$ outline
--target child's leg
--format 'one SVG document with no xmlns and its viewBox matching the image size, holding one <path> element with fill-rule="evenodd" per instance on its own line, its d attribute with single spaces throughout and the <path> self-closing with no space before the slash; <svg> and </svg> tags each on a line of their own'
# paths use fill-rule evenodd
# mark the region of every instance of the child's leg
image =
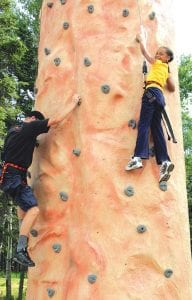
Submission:
<svg viewBox="0 0 192 300">
<path fill-rule="evenodd" d="M 135 150 L 134 152 L 134 156 L 142 158 L 149 158 L 149 130 L 151 126 L 151 121 L 155 110 L 154 103 L 155 102 L 150 102 L 148 98 L 144 95 L 142 102 L 142 105 L 140 114 L 140 118 L 138 128 L 138 132 Z"/>
<path fill-rule="evenodd" d="M 155 151 L 157 163 L 161 165 L 159 182 L 164 181 L 168 181 L 170 177 L 170 172 L 172 172 L 174 168 L 174 164 L 171 162 L 167 151 L 167 147 L 162 127 L 161 122 L 162 118 L 161 113 L 159 109 L 157 109 L 154 114 L 152 121 L 152 123 L 151 130 L 154 142 Z"/>
<path fill-rule="evenodd" d="M 31 267 L 35 265 L 33 261 L 30 258 L 27 251 L 29 233 L 31 228 L 36 220 L 37 217 L 39 213 L 39 210 L 37 206 L 37 201 L 33 194 L 33 193 L 30 187 L 26 185 L 22 186 L 22 187 L 17 195 L 15 200 L 20 207 L 19 213 L 20 215 L 18 216 L 24 216 L 23 220 L 21 224 L 19 238 L 17 246 L 17 252 L 14 258 L 17 262 L 21 264 L 26 266 Z M 23 215 L 22 211 L 26 212 Z"/>
<path fill-rule="evenodd" d="M 19 227 L 20 229 L 23 220 L 26 213 L 26 212 L 19 207 L 17 207 L 17 215 L 19 222 Z"/>
<path fill-rule="evenodd" d="M 143 167 L 142 163 L 141 158 L 148 158 L 149 156 L 149 129 L 151 125 L 151 122 L 155 108 L 154 105 L 154 101 L 151 102 L 147 95 L 149 95 L 145 92 L 142 99 L 142 105 L 140 113 L 140 118 L 138 128 L 138 132 L 136 144 L 133 157 L 128 163 L 125 168 L 126 171 L 134 170 L 135 169 Z"/>
</svg>

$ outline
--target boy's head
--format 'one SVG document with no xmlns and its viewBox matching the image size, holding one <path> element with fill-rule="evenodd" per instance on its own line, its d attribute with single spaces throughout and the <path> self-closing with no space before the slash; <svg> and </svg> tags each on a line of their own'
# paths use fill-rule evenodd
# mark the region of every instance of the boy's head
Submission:
<svg viewBox="0 0 192 300">
<path fill-rule="evenodd" d="M 155 58 L 160 60 L 165 63 L 171 62 L 174 58 L 174 54 L 173 54 L 172 50 L 167 47 L 163 47 L 165 46 L 161 47 L 157 50 L 155 57 Z"/>
<path fill-rule="evenodd" d="M 26 114 L 26 119 L 30 119 L 31 121 L 36 120 L 44 120 L 45 118 L 43 114 L 41 112 L 37 111 L 32 111 Z"/>
</svg>

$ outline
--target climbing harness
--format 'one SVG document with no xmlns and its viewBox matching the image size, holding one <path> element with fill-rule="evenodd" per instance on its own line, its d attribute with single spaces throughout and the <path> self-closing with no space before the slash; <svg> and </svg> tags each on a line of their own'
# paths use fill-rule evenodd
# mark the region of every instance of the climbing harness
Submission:
<svg viewBox="0 0 192 300">
<path fill-rule="evenodd" d="M 169 141 L 172 137 L 172 142 L 175 143 L 177 143 L 177 141 L 174 134 L 170 120 L 164 107 L 163 107 L 161 111 L 162 115 L 163 122 L 167 132 L 168 138 Z M 169 130 L 170 136 L 168 133 Z M 167 124 L 167 128 L 166 126 Z"/>
<path fill-rule="evenodd" d="M 0 178 L 0 184 L 4 183 L 3 182 L 4 177 L 7 169 L 9 167 L 25 172 L 27 171 L 27 169 L 12 163 L 3 162 L 1 165 L 2 167 L 2 172 Z"/>
</svg>

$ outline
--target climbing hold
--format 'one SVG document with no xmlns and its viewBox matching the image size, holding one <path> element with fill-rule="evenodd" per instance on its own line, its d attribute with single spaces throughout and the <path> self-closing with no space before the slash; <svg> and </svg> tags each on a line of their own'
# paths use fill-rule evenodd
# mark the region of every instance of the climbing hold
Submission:
<svg viewBox="0 0 192 300">
<path fill-rule="evenodd" d="M 66 31 L 69 27 L 69 23 L 68 22 L 65 22 L 63 23 L 63 27 Z"/>
<path fill-rule="evenodd" d="M 129 10 L 127 9 L 123 9 L 123 12 L 122 13 L 123 17 L 127 17 L 129 14 Z"/>
<path fill-rule="evenodd" d="M 30 232 L 33 237 L 37 237 L 38 235 L 38 231 L 35 229 L 31 229 Z"/>
<path fill-rule="evenodd" d="M 173 274 L 173 270 L 171 269 L 167 269 L 164 271 L 164 275 L 166 278 L 170 278 Z"/>
<path fill-rule="evenodd" d="M 89 58 L 85 57 L 84 60 L 84 65 L 88 67 L 89 66 L 91 65 L 91 60 L 90 62 Z"/>
<path fill-rule="evenodd" d="M 131 119 L 130 121 L 129 119 L 128 126 L 133 128 L 134 130 L 136 127 L 136 121 L 133 119 Z"/>
<path fill-rule="evenodd" d="M 55 292 L 55 290 L 50 288 L 47 288 L 47 291 L 48 295 L 50 298 L 54 296 Z"/>
<path fill-rule="evenodd" d="M 48 2 L 47 5 L 49 8 L 52 8 L 54 3 L 52 2 Z"/>
<path fill-rule="evenodd" d="M 36 87 L 34 87 L 34 94 L 36 95 L 38 92 L 38 88 Z"/>
<path fill-rule="evenodd" d="M 92 284 L 94 284 L 96 281 L 97 280 L 97 276 L 95 274 L 91 274 L 89 275 L 88 276 L 88 282 Z"/>
<path fill-rule="evenodd" d="M 104 85 L 103 86 L 102 84 L 101 89 L 104 94 L 108 94 L 110 91 L 110 86 L 106 84 Z"/>
<path fill-rule="evenodd" d="M 76 149 L 73 149 L 73 154 L 77 156 L 80 156 L 81 152 L 82 151 L 78 148 L 74 148 Z"/>
<path fill-rule="evenodd" d="M 89 4 L 87 8 L 89 13 L 92 14 L 94 11 L 94 6 L 91 4 L 90 6 Z"/>
<path fill-rule="evenodd" d="M 65 192 L 61 192 L 59 193 L 61 200 L 66 201 L 68 200 L 68 194 Z"/>
<path fill-rule="evenodd" d="M 58 57 L 54 59 L 54 64 L 57 66 L 59 66 L 61 62 L 61 59 Z"/>
<path fill-rule="evenodd" d="M 29 171 L 27 171 L 27 176 L 30 180 L 31 178 L 31 172 Z"/>
<path fill-rule="evenodd" d="M 134 195 L 134 190 L 132 186 L 128 186 L 124 191 L 125 195 L 128 195 L 126 196 L 130 197 Z"/>
<path fill-rule="evenodd" d="M 55 244 L 54 243 L 52 247 L 55 253 L 59 253 L 60 252 L 62 247 L 61 246 L 60 244 L 56 243 Z"/>
<path fill-rule="evenodd" d="M 150 149 L 149 147 L 149 155 L 152 157 L 156 156 L 155 155 L 155 149 L 153 145 Z"/>
<path fill-rule="evenodd" d="M 51 52 L 51 50 L 47 48 L 45 48 L 44 51 L 46 55 L 49 55 Z"/>
<path fill-rule="evenodd" d="M 67 0 L 60 0 L 60 1 L 62 5 L 65 4 L 66 4 Z"/>
<path fill-rule="evenodd" d="M 149 14 L 149 18 L 150 20 L 154 20 L 155 16 L 156 15 L 154 11 Z"/>
<path fill-rule="evenodd" d="M 137 226 L 137 232 L 140 233 L 145 233 L 143 232 L 147 231 L 147 229 L 145 225 L 141 224 Z"/>
<path fill-rule="evenodd" d="M 40 144 L 38 140 L 36 140 L 35 145 L 35 147 L 39 147 Z"/>
<path fill-rule="evenodd" d="M 163 191 L 167 191 L 167 182 L 165 181 L 163 181 L 159 183 L 159 188 Z"/>
</svg>

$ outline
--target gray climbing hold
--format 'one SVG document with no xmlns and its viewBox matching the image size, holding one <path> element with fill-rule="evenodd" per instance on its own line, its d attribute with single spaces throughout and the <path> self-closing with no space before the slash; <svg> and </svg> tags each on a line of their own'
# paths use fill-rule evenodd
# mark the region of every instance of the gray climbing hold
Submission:
<svg viewBox="0 0 192 300">
<path fill-rule="evenodd" d="M 88 67 L 89 66 L 91 65 L 91 62 L 89 58 L 85 57 L 84 60 L 84 65 Z"/>
<path fill-rule="evenodd" d="M 82 151 L 78 148 L 74 148 L 76 149 L 73 149 L 73 154 L 77 156 L 80 156 L 81 152 Z"/>
<path fill-rule="evenodd" d="M 61 62 L 61 59 L 58 57 L 54 59 L 54 64 L 57 66 L 59 66 Z"/>
<path fill-rule="evenodd" d="M 38 92 L 38 88 L 36 87 L 34 87 L 34 94 L 36 95 Z"/>
<path fill-rule="evenodd" d="M 149 14 L 149 18 L 150 20 L 154 20 L 154 19 L 156 15 L 154 11 Z"/>
<path fill-rule="evenodd" d="M 91 274 L 89 275 L 88 276 L 88 282 L 92 284 L 94 284 L 96 281 L 97 280 L 97 276 L 95 274 Z"/>
<path fill-rule="evenodd" d="M 141 224 L 137 226 L 137 232 L 139 233 L 143 233 L 147 231 L 147 227 L 145 225 Z"/>
<path fill-rule="evenodd" d="M 166 278 L 170 278 L 173 274 L 173 270 L 171 269 L 167 269 L 164 271 L 164 275 Z"/>
<path fill-rule="evenodd" d="M 134 130 L 136 128 L 136 124 L 137 125 L 135 120 L 133 119 L 131 119 L 130 121 L 129 119 L 128 126 L 133 128 Z"/>
<path fill-rule="evenodd" d="M 37 140 L 36 139 L 35 146 L 36 147 L 38 148 L 40 144 L 41 143 Z"/>
<path fill-rule="evenodd" d="M 129 14 L 129 10 L 127 9 L 123 9 L 123 12 L 122 13 L 123 17 L 127 17 Z"/>
<path fill-rule="evenodd" d="M 37 237 L 38 235 L 38 231 L 35 229 L 31 229 L 30 232 L 33 237 Z"/>
<path fill-rule="evenodd" d="M 167 191 L 167 182 L 165 181 L 163 181 L 159 183 L 159 188 L 163 191 Z"/>
<path fill-rule="evenodd" d="M 101 89 L 104 94 L 108 94 L 110 91 L 110 86 L 106 84 L 104 85 L 103 86 L 102 84 Z"/>
<path fill-rule="evenodd" d="M 55 290 L 50 288 L 47 288 L 47 291 L 48 295 L 50 298 L 54 296 L 55 292 Z"/>
<path fill-rule="evenodd" d="M 31 172 L 29 171 L 27 171 L 27 176 L 30 180 L 31 178 Z"/>
<path fill-rule="evenodd" d="M 45 48 L 44 51 L 46 55 L 49 55 L 51 52 L 51 50 L 47 48 Z"/>
<path fill-rule="evenodd" d="M 90 5 L 88 5 L 87 9 L 90 14 L 92 14 L 94 11 L 94 7 L 91 3 Z"/>
<path fill-rule="evenodd" d="M 125 188 L 124 192 L 126 196 L 127 195 L 129 197 L 133 196 L 134 194 L 134 190 L 132 186 L 127 186 L 129 187 Z"/>
<path fill-rule="evenodd" d="M 65 192 L 61 192 L 59 193 L 61 200 L 66 201 L 68 200 L 68 194 Z"/>
<path fill-rule="evenodd" d="M 66 31 L 69 27 L 69 23 L 68 22 L 65 22 L 63 23 L 63 27 Z"/>
<path fill-rule="evenodd" d="M 52 8 L 54 3 L 52 2 L 48 2 L 47 5 L 49 8 Z"/>
<path fill-rule="evenodd" d="M 60 253 L 62 246 L 61 248 L 61 244 L 55 243 L 55 245 L 54 243 L 52 247 L 55 253 Z"/>
<path fill-rule="evenodd" d="M 60 0 L 61 4 L 63 5 L 67 3 L 67 0 Z"/>
<path fill-rule="evenodd" d="M 155 155 L 155 149 L 153 145 L 150 149 L 149 147 L 149 155 L 152 157 L 156 156 Z"/>
</svg>

